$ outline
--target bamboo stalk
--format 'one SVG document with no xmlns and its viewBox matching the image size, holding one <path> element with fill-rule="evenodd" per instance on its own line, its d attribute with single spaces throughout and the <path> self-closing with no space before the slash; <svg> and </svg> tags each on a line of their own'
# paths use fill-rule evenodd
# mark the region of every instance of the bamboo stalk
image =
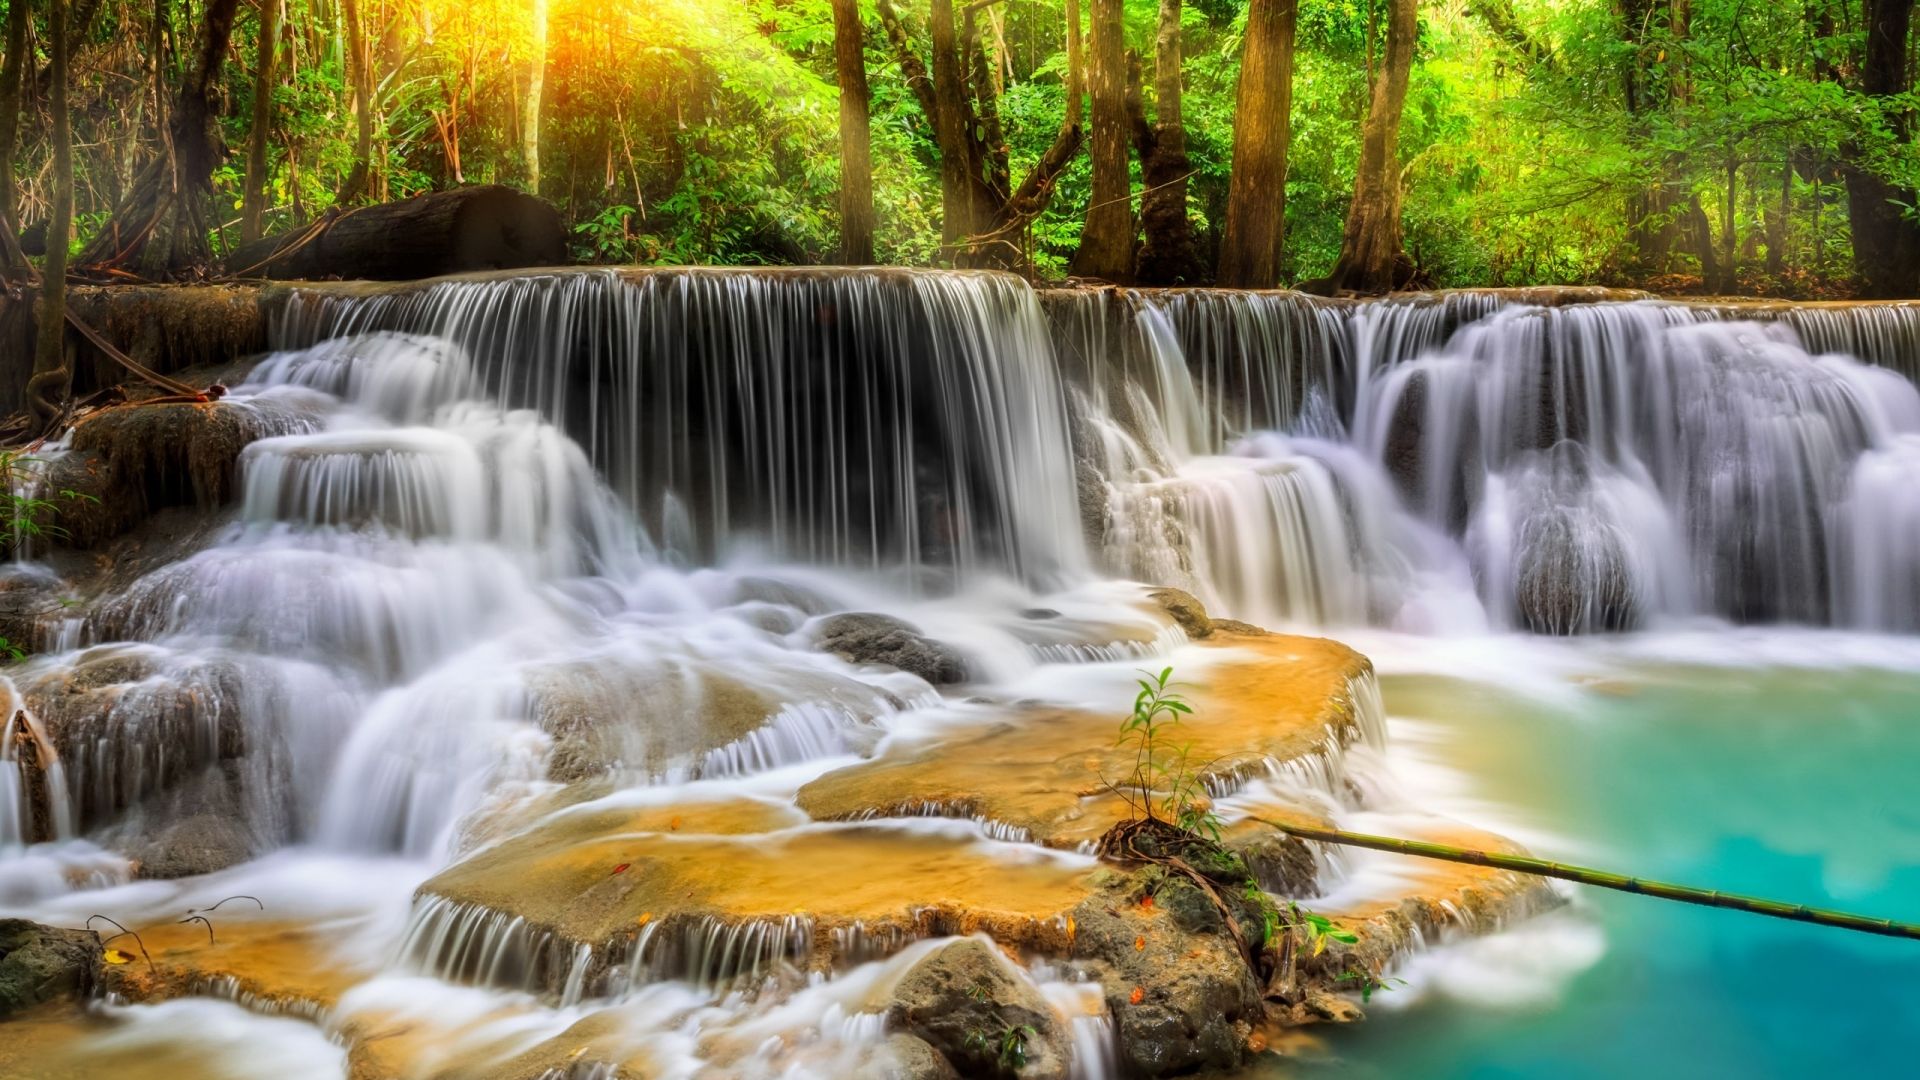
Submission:
<svg viewBox="0 0 1920 1080">
<path fill-rule="evenodd" d="M 1836 911 L 1631 877 L 1609 872 L 1514 855 L 1461 848 L 1448 845 L 1289 824 L 1255 816 L 1255 820 L 1302 839 L 1512 871 L 1686 903 L 1742 911 L 1765 916 L 1885 936 L 1920 940 L 1920 926 Z"/>
</svg>

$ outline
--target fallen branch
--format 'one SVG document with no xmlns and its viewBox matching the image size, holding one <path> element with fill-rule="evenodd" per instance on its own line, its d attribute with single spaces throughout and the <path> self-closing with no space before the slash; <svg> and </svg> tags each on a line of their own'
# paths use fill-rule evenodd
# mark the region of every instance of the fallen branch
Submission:
<svg viewBox="0 0 1920 1080">
<path fill-rule="evenodd" d="M 1920 940 L 1920 926 L 1848 913 L 1643 879 L 1598 870 L 1508 854 L 1462 848 L 1446 845 L 1284 823 L 1254 816 L 1250 818 L 1301 839 L 1388 852 L 1457 863 L 1477 865 L 1709 907 L 1723 908 L 1788 920 L 1886 936 Z"/>
</svg>

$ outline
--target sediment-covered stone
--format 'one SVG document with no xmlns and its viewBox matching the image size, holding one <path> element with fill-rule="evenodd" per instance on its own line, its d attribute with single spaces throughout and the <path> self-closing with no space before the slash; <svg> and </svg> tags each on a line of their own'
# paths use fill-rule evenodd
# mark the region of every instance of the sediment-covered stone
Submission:
<svg viewBox="0 0 1920 1080">
<path fill-rule="evenodd" d="M 0 1020 L 6 1020 L 43 1003 L 59 999 L 83 999 L 93 995 L 99 984 L 103 950 L 98 936 L 91 931 L 49 927 L 19 919 L 0 919 Z"/>
<path fill-rule="evenodd" d="M 1032 707 L 1009 714 L 1008 720 L 895 747 L 879 758 L 827 774 L 800 789 L 798 805 L 821 820 L 847 820 L 878 816 L 942 816 L 981 819 L 1012 837 L 1055 847 L 1089 846 L 1132 810 L 1117 790 L 1133 767 L 1132 751 L 1114 744 L 1120 715 Z M 1202 670 L 1183 672 L 1183 688 L 1194 710 L 1179 730 L 1200 782 L 1217 793 L 1236 788 L 1249 777 L 1289 768 L 1317 777 L 1332 775 L 1343 747 L 1364 736 L 1353 692 L 1372 670 L 1365 658 L 1336 642 L 1314 638 L 1213 634 L 1208 642 L 1221 648 L 1217 659 Z"/>
</svg>

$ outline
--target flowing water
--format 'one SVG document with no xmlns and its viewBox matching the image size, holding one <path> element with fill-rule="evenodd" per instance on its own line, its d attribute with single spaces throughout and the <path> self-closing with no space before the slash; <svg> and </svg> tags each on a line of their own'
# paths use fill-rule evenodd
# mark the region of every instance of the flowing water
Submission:
<svg viewBox="0 0 1920 1080">
<path fill-rule="evenodd" d="M 1189 670 L 1209 662 L 1141 601 L 1137 581 L 1190 589 L 1215 615 L 1353 640 L 1386 674 L 1387 752 L 1362 747 L 1347 766 L 1369 799 L 1335 806 L 1342 819 L 1390 831 L 1408 805 L 1448 813 L 1573 861 L 1899 915 L 1919 899 L 1920 825 L 1897 802 L 1920 746 L 1903 724 L 1919 689 L 1920 490 L 1920 310 L 1904 306 L 1711 308 L 1650 302 L 1533 306 L 1485 293 L 1345 305 L 1284 294 L 1039 292 L 997 275 L 902 272 L 581 271 L 461 281 L 368 294 L 322 287 L 295 292 L 274 330 L 278 348 L 228 399 L 268 433 L 243 453 L 239 505 L 214 542 L 68 620 L 52 653 L 15 667 L 0 775 L 0 908 L 71 926 L 95 911 L 158 917 L 239 892 L 267 897 L 274 920 L 327 928 L 328 1031 L 406 1029 L 429 1071 L 476 1072 L 578 1029 L 602 1052 L 644 1056 L 665 1075 L 838 1076 L 875 1057 L 885 1030 L 872 1005 L 931 944 L 875 934 L 836 977 L 742 993 L 742 982 L 813 946 L 804 896 L 783 919 L 642 933 L 617 963 L 498 912 L 412 893 L 430 875 L 566 807 L 694 821 L 701 852 L 756 839 L 797 852 L 864 852 L 815 876 L 920 864 L 991 868 L 1016 890 L 1087 863 L 986 822 L 933 819 L 813 825 L 793 805 L 800 785 L 905 736 L 952 738 L 1022 700 L 1114 712 L 1144 658 Z M 1412 958 L 1371 1025 L 1330 1036 L 1296 1069 L 1405 1075 L 1802 1074 L 1834 1051 L 1892 1063 L 1914 1021 L 1912 949 L 1581 895 L 1570 908 Z M 122 1008 L 82 1069 L 184 1054 L 258 1076 L 287 1054 L 324 1076 L 341 1066 L 285 1033 L 295 1021 L 198 1000 Z M 900 615 L 967 654 L 971 685 L 944 696 L 914 674 L 853 665 L 818 649 L 818 616 L 848 610 Z M 1108 1075 L 1112 1034 L 1098 987 L 1045 964 L 1025 973 L 1073 1030 L 1077 1075 Z M 213 827 L 252 859 L 208 877 L 136 881 L 134 869 Z M 1392 888 L 1393 860 L 1335 859 L 1334 896 Z"/>
</svg>

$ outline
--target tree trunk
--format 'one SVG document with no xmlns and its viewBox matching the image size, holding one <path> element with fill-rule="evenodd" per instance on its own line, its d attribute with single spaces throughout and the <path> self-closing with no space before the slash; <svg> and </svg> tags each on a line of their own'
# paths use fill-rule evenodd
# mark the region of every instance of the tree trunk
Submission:
<svg viewBox="0 0 1920 1080">
<path fill-rule="evenodd" d="M 1092 0 L 1090 12 L 1091 130 L 1092 185 L 1090 203 L 1073 268 L 1075 275 L 1120 283 L 1130 280 L 1133 263 L 1134 225 L 1131 197 L 1127 104 L 1127 66 L 1124 38 L 1124 0 Z"/>
<path fill-rule="evenodd" d="M 933 123 L 941 161 L 943 209 L 942 240 L 956 256 L 965 239 L 983 231 L 985 222 L 978 194 L 979 181 L 975 166 L 970 132 L 971 116 L 954 19 L 953 0 L 932 0 L 931 11 Z"/>
<path fill-rule="evenodd" d="M 890 0 L 875 0 L 875 6 L 906 82 L 933 131 L 941 162 L 943 197 L 943 234 L 953 261 L 965 265 L 1025 268 L 1031 264 L 1024 231 L 1051 201 L 1059 176 L 1077 153 L 1083 137 L 1077 0 L 1067 0 L 1068 42 L 1067 104 L 1061 130 L 1018 187 L 1008 193 L 997 147 L 991 149 L 973 133 L 992 102 L 984 100 L 979 113 L 968 94 L 967 61 L 954 28 L 952 0 L 933 0 L 930 29 L 933 51 L 932 74 L 916 51 L 910 34 Z M 990 156 L 1002 186 L 991 184 L 986 177 Z M 976 83 L 981 94 L 993 96 L 992 78 Z"/>
<path fill-rule="evenodd" d="M 544 201 L 504 186 L 492 185 L 435 192 L 400 201 L 354 208 L 304 227 L 239 248 L 228 258 L 225 269 L 231 275 L 283 279 L 335 278 L 377 280 L 407 280 L 464 272 L 558 265 L 566 258 L 566 231 L 557 212 Z"/>
<path fill-rule="evenodd" d="M 540 120 L 547 59 L 548 25 L 548 0 L 532 0 L 531 47 L 530 66 L 522 125 L 522 144 L 525 161 L 528 191 L 537 196 L 540 191 L 541 172 L 540 159 Z"/>
<path fill-rule="evenodd" d="M 872 185 L 870 117 L 870 94 L 864 61 L 863 36 L 858 0 L 833 0 L 836 66 L 840 94 L 839 117 L 841 180 L 839 203 L 842 236 L 841 261 L 848 265 L 867 265 L 875 262 L 874 235 L 876 221 Z"/>
<path fill-rule="evenodd" d="M 1766 234 L 1766 269 L 1769 276 L 1778 280 L 1785 268 L 1785 256 L 1788 239 L 1792 201 L 1794 169 L 1793 154 L 1789 151 L 1783 163 L 1780 197 L 1777 208 L 1768 215 Z"/>
<path fill-rule="evenodd" d="M 352 83 L 353 109 L 357 124 L 353 164 L 336 200 L 341 205 L 349 204 L 369 193 L 372 187 L 371 178 L 372 137 L 373 133 L 371 51 L 361 13 L 361 0 L 342 0 L 349 71 Z"/>
<path fill-rule="evenodd" d="M 276 79 L 275 69 L 283 0 L 262 0 L 254 86 L 254 96 L 241 227 L 242 243 L 251 242 L 262 236 L 264 215 L 266 210 L 269 166 L 267 156 L 273 116 L 272 99 Z"/>
<path fill-rule="evenodd" d="M 1141 151 L 1144 188 L 1141 198 L 1142 245 L 1135 278 L 1144 285 L 1192 285 L 1203 277 L 1187 208 L 1190 166 L 1183 117 L 1183 83 L 1182 0 L 1161 0 L 1155 46 L 1155 122 Z"/>
<path fill-rule="evenodd" d="M 31 12 L 27 0 L 10 0 L 7 20 L 4 64 L 0 64 L 0 278 L 14 279 L 26 276 L 31 270 L 19 244 L 18 190 L 15 175 L 15 157 L 18 145 L 19 122 L 23 104 L 23 84 L 27 64 L 26 49 Z"/>
<path fill-rule="evenodd" d="M 149 278 L 161 279 L 210 262 L 212 172 L 222 156 L 223 146 L 214 109 L 213 91 L 230 39 L 239 0 L 209 0 L 197 58 L 175 97 L 167 128 L 167 150 L 137 176 L 132 189 L 116 208 L 107 227 L 82 251 L 81 264 L 104 266 L 134 264 Z"/>
<path fill-rule="evenodd" d="M 1401 288 L 1413 278 L 1414 268 L 1404 251 L 1401 215 L 1401 189 L 1397 142 L 1408 85 L 1417 29 L 1417 0 L 1391 0 L 1384 60 L 1363 130 L 1362 153 L 1338 262 L 1327 283 L 1331 290 L 1378 294 Z"/>
<path fill-rule="evenodd" d="M 1290 123 L 1291 87 L 1297 14 L 1296 0 L 1253 0 L 1248 11 L 1236 105 L 1232 167 L 1218 285 L 1240 288 L 1270 288 L 1279 284 L 1284 250 L 1285 191 Z"/>
<path fill-rule="evenodd" d="M 1904 214 L 1901 204 L 1913 205 L 1916 193 L 1890 183 L 1860 162 L 1864 149 L 1856 147 L 1846 170 L 1850 224 L 1860 295 L 1871 298 L 1911 297 L 1920 286 L 1920 229 Z M 1906 52 L 1913 0 L 1865 0 L 1867 35 L 1861 90 L 1872 97 L 1885 98 L 1903 93 L 1908 86 Z M 1903 113 L 1891 119 L 1895 139 L 1903 145 L 1911 138 L 1910 122 Z"/>
<path fill-rule="evenodd" d="M 65 409 L 73 378 L 65 346 L 66 273 L 72 221 L 73 173 L 67 94 L 69 42 L 66 25 L 66 0 L 48 0 L 48 32 L 52 74 L 49 97 L 54 177 L 47 232 L 47 250 L 42 271 L 42 290 L 33 373 L 27 384 L 26 398 L 35 431 L 46 435 Z"/>
</svg>

